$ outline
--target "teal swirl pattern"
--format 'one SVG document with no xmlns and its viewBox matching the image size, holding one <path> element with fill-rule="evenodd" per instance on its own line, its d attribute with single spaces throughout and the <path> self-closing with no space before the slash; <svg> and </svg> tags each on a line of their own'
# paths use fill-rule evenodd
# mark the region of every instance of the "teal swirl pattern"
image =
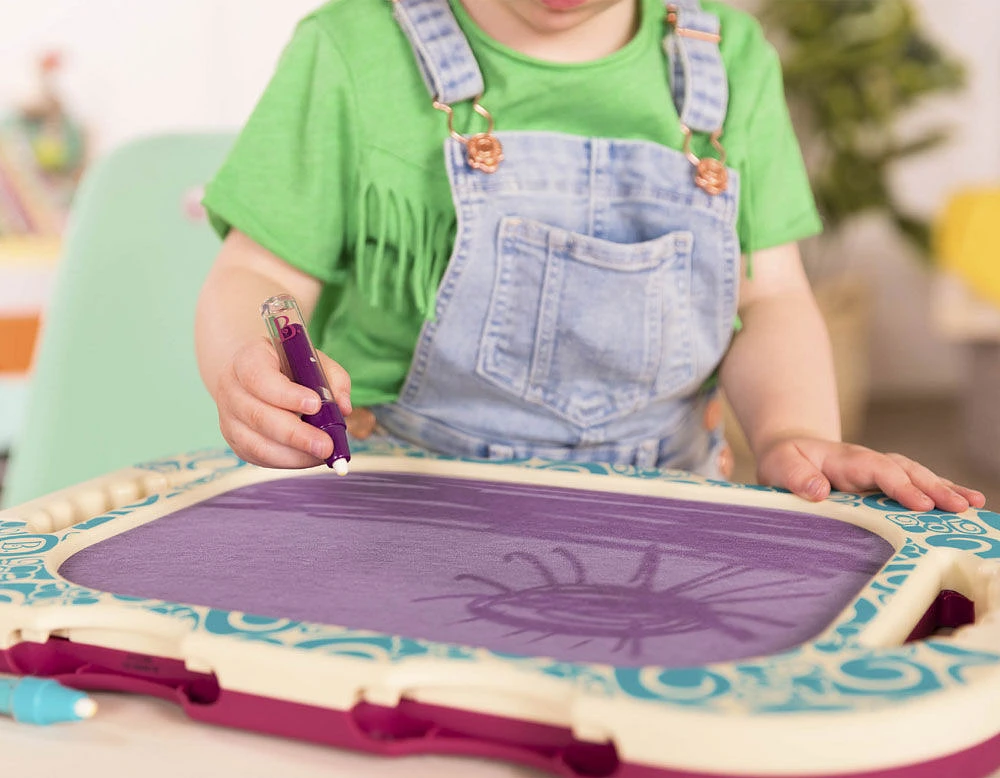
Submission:
<svg viewBox="0 0 1000 778">
<path fill-rule="evenodd" d="M 885 609 L 924 556 L 935 548 L 945 548 L 991 560 L 1000 556 L 1000 515 L 987 511 L 970 511 L 960 516 L 940 512 L 908 513 L 886 497 L 837 493 L 830 499 L 858 511 L 873 513 L 903 531 L 905 538 L 897 553 L 832 625 L 813 641 L 782 654 L 734 663 L 676 669 L 653 667 L 627 668 L 571 663 L 297 621 L 259 617 L 206 607 L 137 598 L 89 590 L 62 580 L 50 566 L 47 554 L 66 541 L 155 503 L 168 501 L 246 468 L 231 452 L 214 450 L 142 464 L 140 470 L 172 476 L 180 485 L 83 521 L 57 535 L 33 534 L 23 520 L 0 518 L 0 607 L 90 606 L 101 602 L 157 614 L 183 623 L 187 629 L 237 641 L 257 642 L 286 649 L 392 664 L 428 657 L 463 663 L 502 664 L 518 672 L 571 685 L 579 693 L 605 698 L 623 698 L 686 709 L 759 714 L 814 713 L 871 710 L 965 685 L 978 669 L 1000 667 L 1000 653 L 967 649 L 944 637 L 887 648 L 868 648 L 859 643 L 858 636 Z M 523 460 L 504 464 L 539 470 L 584 472 L 595 477 L 623 477 L 723 487 L 690 474 L 592 464 Z M 358 444 L 354 452 L 369 457 L 383 456 L 462 461 L 384 442 Z M 728 490 L 770 491 L 763 487 L 725 484 Z"/>
</svg>

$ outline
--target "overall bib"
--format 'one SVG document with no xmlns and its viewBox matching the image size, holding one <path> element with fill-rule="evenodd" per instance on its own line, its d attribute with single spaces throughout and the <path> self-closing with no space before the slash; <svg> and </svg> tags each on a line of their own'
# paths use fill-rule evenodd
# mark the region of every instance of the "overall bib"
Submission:
<svg viewBox="0 0 1000 778">
<path fill-rule="evenodd" d="M 740 255 L 736 226 L 739 181 L 736 171 L 717 166 L 729 178 L 722 191 L 696 182 L 695 156 L 651 142 L 582 137 L 549 132 L 505 131 L 492 136 L 502 143 L 503 159 L 491 173 L 470 164 L 474 143 L 489 134 L 466 139 L 454 132 L 446 141 L 445 156 L 457 217 L 456 243 L 436 298 L 435 316 L 422 327 L 409 373 L 397 402 L 372 408 L 384 433 L 443 454 L 494 460 L 531 457 L 683 469 L 718 478 L 722 436 L 710 381 L 731 339 L 736 312 Z M 682 126 L 719 137 L 728 100 L 728 87 L 718 48 L 718 18 L 700 10 L 697 0 L 671 3 L 672 23 L 663 45 L 670 59 L 671 86 Z M 394 14 L 408 36 L 436 107 L 479 98 L 484 84 L 476 60 L 446 0 L 396 0 Z"/>
</svg>

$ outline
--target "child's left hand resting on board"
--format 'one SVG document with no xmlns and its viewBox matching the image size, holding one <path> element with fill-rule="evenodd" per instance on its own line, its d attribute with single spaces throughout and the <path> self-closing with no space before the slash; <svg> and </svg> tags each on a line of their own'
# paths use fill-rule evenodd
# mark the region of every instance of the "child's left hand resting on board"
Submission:
<svg viewBox="0 0 1000 778">
<path fill-rule="evenodd" d="M 924 466 L 896 453 L 883 454 L 858 445 L 842 442 L 838 407 L 828 336 L 805 275 L 796 244 L 788 244 L 754 253 L 752 273 L 743 272 L 740 297 L 741 332 L 737 333 L 722 364 L 721 381 L 727 397 L 746 434 L 757 463 L 757 478 L 763 484 L 785 488 L 813 502 L 826 498 L 832 489 L 851 491 L 880 490 L 910 510 L 924 511 L 936 508 L 954 513 L 985 504 L 984 494 L 939 477 Z"/>
</svg>

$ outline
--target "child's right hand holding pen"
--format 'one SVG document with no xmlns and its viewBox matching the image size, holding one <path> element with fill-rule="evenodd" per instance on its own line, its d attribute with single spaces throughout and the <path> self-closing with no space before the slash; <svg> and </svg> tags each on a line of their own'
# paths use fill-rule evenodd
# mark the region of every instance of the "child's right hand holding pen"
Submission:
<svg viewBox="0 0 1000 778">
<path fill-rule="evenodd" d="M 275 288 L 290 291 L 307 316 L 318 298 L 320 282 L 285 263 L 242 234 L 234 231 L 227 238 L 222 251 L 210 273 L 199 300 L 197 318 L 199 368 L 217 406 L 222 434 L 237 455 L 250 463 L 277 468 L 302 468 L 315 466 L 333 456 L 334 443 L 328 434 L 302 420 L 299 415 L 317 413 L 322 405 L 317 392 L 295 383 L 284 374 L 278 353 L 265 334 L 258 311 L 248 300 L 259 302 L 273 295 Z M 339 409 L 346 418 L 351 414 L 350 377 L 341 365 L 321 353 L 317 354 Z"/>
</svg>

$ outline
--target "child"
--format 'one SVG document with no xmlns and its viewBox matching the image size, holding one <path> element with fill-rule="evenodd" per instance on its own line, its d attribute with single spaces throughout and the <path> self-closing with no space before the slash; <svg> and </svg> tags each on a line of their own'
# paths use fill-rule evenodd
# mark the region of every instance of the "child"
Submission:
<svg viewBox="0 0 1000 778">
<path fill-rule="evenodd" d="M 221 431 L 240 457 L 269 467 L 311 467 L 331 454 L 332 440 L 297 417 L 318 409 L 317 395 L 286 380 L 257 313 L 262 300 L 282 291 L 296 296 L 320 350 L 334 393 L 355 438 L 377 433 L 448 454 L 493 459 L 530 456 L 686 469 L 715 477 L 728 475 L 716 387 L 723 387 L 756 455 L 759 480 L 816 501 L 837 490 L 880 489 L 910 509 L 959 511 L 985 503 L 982 494 L 941 479 L 914 461 L 841 442 L 829 345 L 795 243 L 821 229 L 785 106 L 778 59 L 749 15 L 703 0 L 507 0 L 333 0 L 302 21 L 261 101 L 204 199 L 225 244 L 203 288 L 196 324 L 201 373 L 219 408 Z"/>
</svg>

